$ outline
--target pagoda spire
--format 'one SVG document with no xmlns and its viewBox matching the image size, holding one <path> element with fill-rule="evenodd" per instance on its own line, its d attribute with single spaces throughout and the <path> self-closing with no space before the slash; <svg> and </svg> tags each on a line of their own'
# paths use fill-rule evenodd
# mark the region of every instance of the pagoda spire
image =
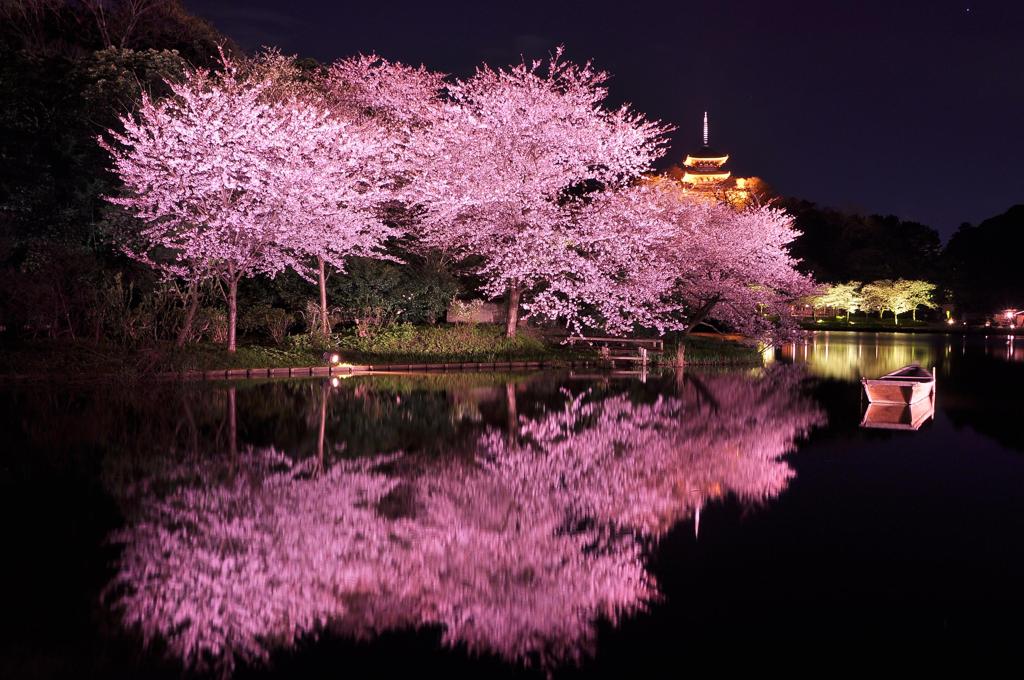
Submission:
<svg viewBox="0 0 1024 680">
<path fill-rule="evenodd" d="M 694 154 L 687 154 L 683 163 L 684 171 L 682 182 L 693 186 L 700 186 L 710 188 L 716 187 L 722 182 L 730 178 L 731 172 L 723 167 L 728 159 L 728 154 L 712 149 L 710 145 L 709 122 L 709 114 L 705 110 L 703 118 L 703 145 Z"/>
</svg>

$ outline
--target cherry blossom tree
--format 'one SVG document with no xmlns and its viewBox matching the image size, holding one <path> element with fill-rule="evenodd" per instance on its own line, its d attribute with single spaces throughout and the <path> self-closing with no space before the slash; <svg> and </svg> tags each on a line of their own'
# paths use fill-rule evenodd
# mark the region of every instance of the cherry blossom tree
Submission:
<svg viewBox="0 0 1024 680">
<path fill-rule="evenodd" d="M 115 159 L 115 169 L 126 186 L 126 195 L 111 199 L 140 217 L 146 226 L 138 236 L 144 247 L 129 251 L 146 260 L 155 249 L 174 253 L 170 268 L 180 274 L 213 272 L 224 284 L 229 310 L 229 350 L 235 350 L 238 280 L 251 274 L 276 274 L 287 266 L 312 279 L 309 261 L 314 260 L 320 289 L 321 329 L 328 333 L 325 262 L 341 269 L 349 255 L 379 255 L 382 244 L 395 233 L 377 216 L 376 207 L 390 196 L 385 169 L 393 159 L 387 140 L 378 128 L 334 115 L 314 84 L 299 78 L 292 59 L 273 53 L 239 65 L 224 59 L 224 72 L 191 71 L 182 84 L 170 84 L 173 95 L 161 101 L 144 100 L 138 120 L 124 119 L 125 133 L 110 132 L 110 141 L 101 141 Z"/>
<path fill-rule="evenodd" d="M 431 120 L 445 76 L 368 54 L 337 61 L 324 72 L 299 68 L 295 59 L 270 50 L 251 61 L 254 74 L 273 82 L 272 95 L 282 101 L 300 100 L 330 112 L 330 124 L 297 140 L 287 168 L 289 193 L 287 246 L 298 254 L 314 260 L 320 298 L 321 331 L 326 335 L 330 331 L 326 287 L 329 266 L 343 272 L 347 257 L 386 257 L 380 248 L 389 239 L 399 235 L 398 230 L 385 224 L 386 207 L 401 197 L 396 190 L 406 183 L 414 155 L 410 140 L 411 130 Z"/>
<path fill-rule="evenodd" d="M 159 102 L 144 96 L 137 118 L 123 117 L 123 132 L 112 130 L 99 142 L 113 157 L 115 171 L 124 184 L 125 194 L 108 198 L 141 219 L 143 226 L 136 238 L 144 243 L 144 249 L 128 253 L 145 260 L 155 250 L 171 254 L 171 266 L 183 272 L 212 272 L 223 284 L 228 305 L 229 351 L 236 349 L 237 289 L 240 279 L 259 273 L 273 275 L 290 266 L 302 266 L 281 242 L 287 226 L 281 222 L 281 210 L 288 187 L 282 176 L 282 158 L 287 158 L 298 138 L 314 134 L 327 122 L 323 113 L 308 106 L 267 101 L 263 96 L 270 83 L 243 81 L 233 63 L 225 60 L 223 73 L 199 69 L 189 72 L 181 83 L 167 82 L 172 94 Z"/>
<path fill-rule="evenodd" d="M 935 308 L 936 306 L 934 295 L 936 289 L 936 285 L 930 282 L 921 280 L 905 280 L 903 284 L 908 301 L 911 306 L 912 318 L 916 322 L 916 312 L 919 307 Z"/>
<path fill-rule="evenodd" d="M 798 272 L 785 246 L 797 236 L 790 216 L 780 209 L 769 207 L 750 208 L 737 212 L 719 204 L 699 233 L 681 234 L 666 252 L 681 272 L 676 288 L 687 309 L 687 333 L 714 318 L 745 334 L 773 342 L 790 334 L 797 326 L 787 310 L 790 302 L 815 290 L 813 280 Z"/>
<path fill-rule="evenodd" d="M 585 323 L 624 332 L 638 326 L 691 331 L 715 318 L 740 332 L 769 341 L 785 335 L 796 326 L 788 313 L 788 303 L 815 290 L 812 280 L 798 272 L 785 247 L 796 235 L 791 218 L 780 210 L 763 205 L 736 210 L 728 204 L 694 198 L 669 180 L 654 179 L 596 196 L 578 218 L 590 246 L 587 258 L 589 265 L 573 275 L 560 278 L 540 296 L 537 305 L 541 313 L 566 317 L 572 326 Z M 592 315 L 579 315 L 585 301 L 591 301 Z"/>
<path fill-rule="evenodd" d="M 417 199 L 426 208 L 423 239 L 428 245 L 483 259 L 478 271 L 484 281 L 484 292 L 491 296 L 506 295 L 508 303 L 507 335 L 515 335 L 522 296 L 582 265 L 576 249 L 582 244 L 571 219 L 572 195 L 596 186 L 615 187 L 645 172 L 662 153 L 668 126 L 647 120 L 627 107 L 609 108 L 606 104 L 608 75 L 589 64 L 579 65 L 563 60 L 561 48 L 545 65 L 538 61 L 503 69 L 481 66 L 471 78 L 456 81 L 448 87 L 450 103 L 427 131 L 414 137 L 416 146 L 427 159 L 414 185 Z"/>
<path fill-rule="evenodd" d="M 654 186 L 648 181 L 631 187 L 596 194 L 574 217 L 578 243 L 572 252 L 575 256 L 574 267 L 565 269 L 550 277 L 530 304 L 530 313 L 562 322 L 579 333 L 587 327 L 628 334 L 637 327 L 656 327 L 660 330 L 673 327 L 668 317 L 677 306 L 667 298 L 676 277 L 661 252 L 667 246 L 671 233 L 683 225 L 697 226 L 709 211 L 708 205 L 671 192 L 668 183 Z"/>
<path fill-rule="evenodd" d="M 435 119 L 444 76 L 422 67 L 412 67 L 371 54 L 339 60 L 332 64 L 325 75 L 314 79 L 314 96 L 321 105 L 327 107 L 343 129 L 337 134 L 338 141 L 328 153 L 315 153 L 308 155 L 315 161 L 293 168 L 297 174 L 307 176 L 292 185 L 299 188 L 297 218 L 306 217 L 304 228 L 296 230 L 295 248 L 316 256 L 323 333 L 329 333 L 325 263 L 344 271 L 346 257 L 355 256 L 382 256 L 381 246 L 387 239 L 399 236 L 399 231 L 386 223 L 387 208 L 403 197 L 398 190 L 409 181 L 413 169 L 419 165 L 411 137 L 413 129 L 421 129 Z M 327 166 L 327 173 L 314 167 L 315 163 Z M 320 191 L 307 191 L 313 185 Z"/>
<path fill-rule="evenodd" d="M 343 272 L 346 259 L 353 256 L 380 257 L 384 255 L 382 247 L 397 232 L 381 220 L 377 208 L 392 196 L 386 170 L 391 157 L 387 140 L 372 127 L 331 117 L 324 111 L 319 122 L 308 127 L 305 134 L 297 135 L 287 157 L 281 160 L 282 202 L 280 217 L 285 223 L 279 234 L 279 243 L 296 257 L 299 273 L 309 275 L 309 269 L 300 265 L 308 258 L 314 259 L 320 299 L 321 332 L 325 335 L 330 333 L 329 311 L 326 292 L 327 264 Z"/>
</svg>

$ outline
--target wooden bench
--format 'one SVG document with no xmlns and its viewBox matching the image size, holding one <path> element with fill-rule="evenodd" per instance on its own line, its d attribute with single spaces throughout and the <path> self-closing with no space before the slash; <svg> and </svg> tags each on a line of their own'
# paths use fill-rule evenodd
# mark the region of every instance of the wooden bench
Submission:
<svg viewBox="0 0 1024 680">
<path fill-rule="evenodd" d="M 649 359 L 649 352 L 663 352 L 663 341 L 658 339 L 596 337 L 572 336 L 567 339 L 567 344 L 574 345 L 581 343 L 598 346 L 601 360 L 608 362 L 613 370 L 617 363 L 637 364 L 645 372 Z"/>
</svg>

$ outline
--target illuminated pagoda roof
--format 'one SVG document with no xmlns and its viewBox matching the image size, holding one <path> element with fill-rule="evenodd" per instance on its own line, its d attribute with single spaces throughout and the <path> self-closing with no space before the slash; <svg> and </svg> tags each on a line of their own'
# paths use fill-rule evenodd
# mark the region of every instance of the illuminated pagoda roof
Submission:
<svg viewBox="0 0 1024 680">
<path fill-rule="evenodd" d="M 729 155 L 711 147 L 709 143 L 709 125 L 707 112 L 705 112 L 703 122 L 703 145 L 693 153 L 688 153 L 683 163 L 685 169 L 682 182 L 694 185 L 702 185 L 715 184 L 727 180 L 731 175 L 731 171 L 725 169 L 724 165 L 728 161 Z"/>
</svg>

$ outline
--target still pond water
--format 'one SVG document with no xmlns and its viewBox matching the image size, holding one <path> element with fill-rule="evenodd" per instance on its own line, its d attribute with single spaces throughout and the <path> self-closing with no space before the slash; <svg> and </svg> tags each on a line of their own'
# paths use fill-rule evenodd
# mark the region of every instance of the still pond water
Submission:
<svg viewBox="0 0 1024 680">
<path fill-rule="evenodd" d="M 567 677 L 627 674 L 641 661 L 682 667 L 697 649 L 720 642 L 1015 638 L 1024 630 L 1024 339 L 819 332 L 770 356 L 763 370 L 672 372 L 640 379 L 591 373 L 467 374 L 212 384 L 6 386 L 0 392 L 5 444 L 0 472 L 6 567 L 0 677 L 358 676 L 362 674 Z M 880 374 L 911 362 L 938 369 L 935 413 L 917 431 L 864 428 L 860 376 Z"/>
</svg>

